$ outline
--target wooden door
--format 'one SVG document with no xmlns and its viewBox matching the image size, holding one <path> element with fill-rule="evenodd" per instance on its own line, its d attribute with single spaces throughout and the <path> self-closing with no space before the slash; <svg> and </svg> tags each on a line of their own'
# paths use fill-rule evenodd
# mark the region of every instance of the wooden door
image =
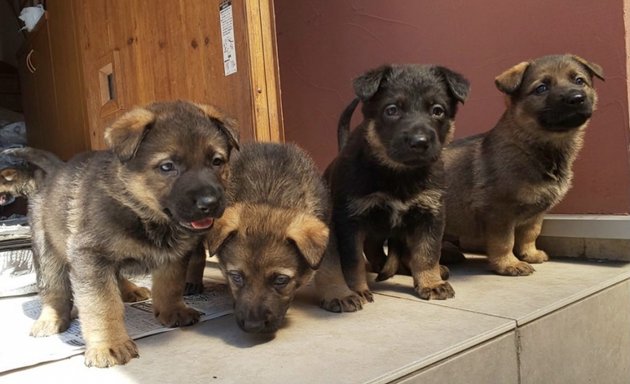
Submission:
<svg viewBox="0 0 630 384">
<path fill-rule="evenodd" d="M 138 0 L 134 1 L 94 0 L 88 2 L 74 0 L 82 59 L 91 143 L 92 148 L 103 148 L 103 130 L 116 117 L 135 106 L 161 100 L 184 99 L 215 105 L 239 121 L 242 140 L 283 140 L 280 106 L 278 95 L 277 65 L 271 0 L 224 0 L 202 1 L 172 0 Z M 233 44 L 237 68 L 234 73 L 225 74 L 222 30 L 228 22 L 232 23 L 234 38 Z M 101 97 L 103 68 L 110 68 L 117 88 L 116 100 L 108 105 Z M 230 20 L 222 22 L 221 10 L 230 7 Z"/>
</svg>

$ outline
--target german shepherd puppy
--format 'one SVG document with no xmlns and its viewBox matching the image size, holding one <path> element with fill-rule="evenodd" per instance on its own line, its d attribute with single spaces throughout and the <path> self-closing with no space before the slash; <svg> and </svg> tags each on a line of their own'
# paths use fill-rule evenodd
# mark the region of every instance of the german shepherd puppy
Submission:
<svg viewBox="0 0 630 384">
<path fill-rule="evenodd" d="M 596 105 L 597 97 L 593 84 L 593 77 L 604 78 L 601 67 L 575 55 L 552 55 L 517 64 L 495 78 L 495 82 L 498 89 L 506 95 L 507 109 L 494 128 L 485 133 L 455 141 L 445 149 L 444 157 L 448 185 L 446 199 L 447 216 L 446 237 L 458 238 L 461 248 L 486 251 L 491 270 L 502 275 L 520 276 L 531 274 L 535 270 L 529 263 L 541 263 L 548 260 L 548 254 L 536 248 L 535 242 L 540 232 L 544 214 L 562 199 L 571 186 L 572 164 L 582 146 L 584 132 Z"/>
<path fill-rule="evenodd" d="M 297 289 L 306 284 L 315 274 L 315 284 L 321 299 L 321 307 L 334 312 L 361 310 L 361 299 L 349 289 L 344 280 L 335 247 L 330 245 L 328 224 L 330 219 L 329 194 L 311 158 L 297 146 L 272 143 L 252 143 L 244 146 L 232 163 L 232 175 L 228 186 L 229 206 L 208 236 L 208 249 L 217 253 L 221 270 L 228 281 L 235 303 L 235 316 L 238 324 L 245 332 L 262 333 L 274 333 L 281 326 Z"/>
<path fill-rule="evenodd" d="M 363 74 L 354 80 L 354 90 L 362 104 L 363 122 L 347 136 L 349 118 L 358 100 L 353 101 L 344 111 L 338 133 L 341 152 L 324 172 L 332 193 L 333 213 L 333 226 L 337 239 L 343 271 L 350 288 L 370 302 L 373 298 L 367 284 L 364 253 L 376 271 L 385 268 L 378 279 L 382 280 L 396 272 L 399 259 L 403 262 L 412 275 L 416 292 L 422 299 L 445 299 L 454 296 L 453 288 L 441 278 L 439 261 L 444 223 L 443 196 L 444 179 L 441 155 L 442 149 L 452 136 L 458 103 L 465 101 L 469 90 L 469 82 L 458 73 L 444 67 L 428 65 L 386 65 Z M 384 241 L 388 244 L 388 265 L 382 266 Z"/>
<path fill-rule="evenodd" d="M 47 151 L 42 150 L 29 147 L 20 147 L 18 148 L 10 148 L 3 151 L 2 154 L 18 160 L 0 170 L 0 193 L 10 195 L 26 197 L 30 203 L 35 199 L 35 195 L 41 190 L 46 179 L 52 174 L 58 171 L 65 163 L 52 153 Z M 150 298 L 150 290 L 142 286 L 141 288 L 122 276 L 119 281 L 119 288 L 124 302 L 135 302 L 145 300 Z"/>
<path fill-rule="evenodd" d="M 88 366 L 105 367 L 125 363 L 138 356 L 137 347 L 125 331 L 124 310 L 119 287 L 122 272 L 153 270 L 153 306 L 156 318 L 165 326 L 182 326 L 198 322 L 199 313 L 185 305 L 182 297 L 188 257 L 225 209 L 224 189 L 229 171 L 228 166 L 231 150 L 238 147 L 238 134 L 232 121 L 214 108 L 180 101 L 153 104 L 130 111 L 105 130 L 105 138 L 110 150 L 89 152 L 75 157 L 47 178 L 40 193 L 35 194 L 31 207 L 31 216 L 39 289 L 43 305 L 42 313 L 31 329 L 32 336 L 45 336 L 64 331 L 68 327 L 73 301 L 77 308 L 86 345 L 85 362 Z"/>
</svg>

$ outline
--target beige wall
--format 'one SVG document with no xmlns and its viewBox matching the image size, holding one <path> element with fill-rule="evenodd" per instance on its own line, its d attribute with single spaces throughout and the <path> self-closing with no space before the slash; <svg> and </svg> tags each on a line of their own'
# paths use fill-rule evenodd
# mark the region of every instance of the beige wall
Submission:
<svg viewBox="0 0 630 384">
<path fill-rule="evenodd" d="M 588 129 L 585 145 L 575 166 L 574 187 L 554 212 L 560 213 L 630 214 L 630 170 L 628 114 L 627 50 L 625 38 L 624 7 L 629 0 L 527 0 L 444 0 L 440 1 L 398 0 L 387 1 L 373 0 L 275 0 L 275 4 L 286 139 L 300 144 L 311 152 L 322 170 L 336 153 L 336 124 L 339 114 L 352 97 L 351 79 L 367 69 L 389 62 L 410 62 L 443 64 L 463 73 L 472 83 L 471 96 L 458 114 L 456 136 L 460 137 L 491 129 L 503 110 L 503 98 L 493 85 L 494 77 L 514 64 L 527 59 L 553 53 L 575 53 L 603 66 L 607 81 L 595 84 L 600 96 L 599 106 Z"/>
</svg>

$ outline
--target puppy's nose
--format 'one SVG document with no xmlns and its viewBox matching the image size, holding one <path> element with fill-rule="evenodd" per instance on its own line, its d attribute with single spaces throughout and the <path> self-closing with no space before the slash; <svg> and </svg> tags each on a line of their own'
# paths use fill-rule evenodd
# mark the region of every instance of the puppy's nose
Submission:
<svg viewBox="0 0 630 384">
<path fill-rule="evenodd" d="M 565 101 L 567 104 L 574 105 L 581 104 L 585 102 L 586 96 L 583 92 L 576 92 L 570 94 L 565 97 Z"/>
<path fill-rule="evenodd" d="M 419 135 L 414 135 L 409 137 L 408 140 L 408 145 L 413 149 L 426 149 L 429 145 L 429 139 L 428 135 L 424 134 L 417 134 Z"/>
<path fill-rule="evenodd" d="M 202 212 L 206 214 L 213 212 L 217 209 L 219 203 L 217 198 L 213 196 L 208 195 L 197 198 L 195 203 L 197 208 Z"/>
</svg>

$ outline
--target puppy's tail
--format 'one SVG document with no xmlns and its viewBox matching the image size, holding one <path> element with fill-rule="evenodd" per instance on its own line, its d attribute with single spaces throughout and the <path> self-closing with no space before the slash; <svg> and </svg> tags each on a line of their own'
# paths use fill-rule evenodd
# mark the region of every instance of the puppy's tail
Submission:
<svg viewBox="0 0 630 384">
<path fill-rule="evenodd" d="M 355 98 L 344 110 L 341 115 L 338 124 L 338 150 L 341 151 L 347 142 L 349 134 L 352 115 L 358 104 L 360 100 L 359 98 Z"/>
<path fill-rule="evenodd" d="M 20 159 L 41 169 L 44 173 L 49 174 L 54 172 L 62 166 L 64 162 L 51 152 L 46 151 L 29 147 L 20 147 L 18 148 L 9 148 L 2 151 L 2 154 L 5 155 Z"/>
</svg>

